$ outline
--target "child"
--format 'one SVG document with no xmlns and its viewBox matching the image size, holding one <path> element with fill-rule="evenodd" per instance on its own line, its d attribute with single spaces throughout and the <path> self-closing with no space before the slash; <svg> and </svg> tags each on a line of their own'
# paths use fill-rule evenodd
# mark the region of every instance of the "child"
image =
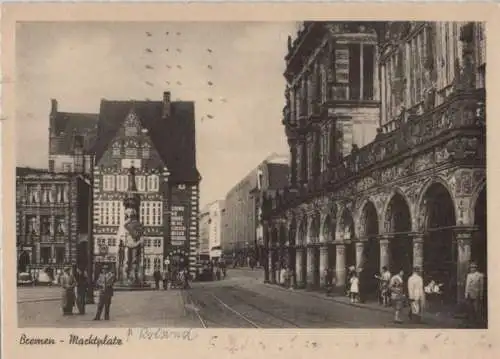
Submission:
<svg viewBox="0 0 500 359">
<path fill-rule="evenodd" d="M 351 277 L 350 280 L 350 299 L 351 303 L 357 303 L 359 300 L 359 279 L 356 272 L 353 272 Z"/>
</svg>

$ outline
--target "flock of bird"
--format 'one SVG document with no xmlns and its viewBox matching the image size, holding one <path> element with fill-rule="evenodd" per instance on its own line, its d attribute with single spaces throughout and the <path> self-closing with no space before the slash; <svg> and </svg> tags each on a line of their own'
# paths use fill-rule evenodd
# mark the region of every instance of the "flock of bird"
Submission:
<svg viewBox="0 0 500 359">
<path fill-rule="evenodd" d="M 213 97 L 208 97 L 206 100 L 207 102 L 212 104 L 216 102 L 227 103 L 227 99 L 223 97 L 216 99 Z M 179 86 L 183 85 L 181 81 L 177 81 L 166 79 L 165 84 L 169 86 L 175 85 Z M 175 69 L 181 70 L 183 69 L 182 65 L 174 65 L 166 64 L 165 67 L 170 70 Z M 182 53 L 182 48 L 166 48 L 165 51 L 167 53 L 177 52 L 178 53 Z M 202 123 L 206 119 L 213 119 L 215 115 L 211 114 L 206 114 L 200 118 Z M 209 89 L 213 89 L 216 86 L 214 82 L 210 80 L 206 80 L 206 85 Z M 149 71 L 155 71 L 155 66 L 149 64 L 145 64 L 144 68 Z M 158 51 L 153 50 L 153 49 L 149 47 L 145 49 L 145 54 L 154 54 Z M 145 84 L 151 87 L 155 87 L 155 83 L 151 81 L 145 80 Z M 153 37 L 153 32 L 146 32 L 146 37 Z M 208 54 L 212 54 L 213 52 L 212 48 L 207 48 L 206 50 Z M 213 66 L 209 64 L 205 66 L 209 70 L 213 70 Z M 167 36 L 175 34 L 167 31 L 165 34 Z M 181 32 L 176 32 L 175 35 L 177 36 L 181 36 Z M 147 97 L 146 100 L 150 100 Z"/>
</svg>

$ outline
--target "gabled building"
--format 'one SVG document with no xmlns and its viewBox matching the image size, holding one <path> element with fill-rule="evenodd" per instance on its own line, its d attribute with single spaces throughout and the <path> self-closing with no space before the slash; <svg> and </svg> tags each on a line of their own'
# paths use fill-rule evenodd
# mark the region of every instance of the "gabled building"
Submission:
<svg viewBox="0 0 500 359">
<path fill-rule="evenodd" d="M 198 193 L 200 177 L 196 167 L 195 127 L 194 122 L 194 102 L 170 102 L 170 92 L 164 92 L 163 101 L 115 101 L 101 100 L 96 142 L 94 147 L 93 190 L 94 209 L 93 219 L 94 257 L 98 267 L 104 262 L 115 266 L 118 260 L 119 236 L 118 230 L 124 219 L 123 200 L 128 189 L 128 170 L 134 166 L 137 190 L 141 197 L 140 222 L 145 226 L 144 239 L 144 264 L 146 276 L 150 276 L 155 269 L 164 269 L 165 259 L 188 267 L 194 273 L 196 265 L 196 255 L 198 236 Z"/>
</svg>

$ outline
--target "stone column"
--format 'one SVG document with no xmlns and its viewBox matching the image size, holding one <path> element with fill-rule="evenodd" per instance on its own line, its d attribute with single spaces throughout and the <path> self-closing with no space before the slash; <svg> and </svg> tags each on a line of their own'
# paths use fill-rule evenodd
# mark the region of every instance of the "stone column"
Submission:
<svg viewBox="0 0 500 359">
<path fill-rule="evenodd" d="M 465 287 L 466 276 L 469 271 L 469 267 L 471 258 L 471 242 L 473 233 L 472 229 L 468 228 L 460 228 L 455 230 L 455 236 L 454 240 L 456 241 L 457 247 L 457 300 L 460 301 L 464 299 Z"/>
<path fill-rule="evenodd" d="M 355 243 L 356 257 L 356 269 L 363 268 L 364 262 L 364 256 L 363 258 L 364 250 L 364 242 L 357 242 Z"/>
<path fill-rule="evenodd" d="M 413 267 L 418 267 L 423 270 L 423 243 L 424 239 L 423 238 L 423 234 L 417 234 L 413 239 Z"/>
<path fill-rule="evenodd" d="M 381 237 L 379 241 L 380 249 L 380 269 L 381 271 L 383 266 L 387 267 L 390 271 L 390 259 L 389 242 L 389 238 L 385 237 Z"/>
<path fill-rule="evenodd" d="M 296 271 L 295 269 L 296 275 L 296 284 L 298 287 L 302 287 L 305 283 L 303 270 L 304 252 L 304 248 L 298 247 L 296 250 Z"/>
<path fill-rule="evenodd" d="M 316 259 L 314 253 L 314 248 L 312 247 L 308 247 L 307 250 L 307 286 L 309 287 L 313 287 L 315 283 L 315 274 L 314 267 Z"/>
<path fill-rule="evenodd" d="M 326 285 L 326 278 L 324 274 L 326 269 L 329 267 L 328 256 L 328 246 L 325 244 L 321 246 L 320 251 L 319 269 L 320 271 L 320 287 L 325 287 Z"/>
<path fill-rule="evenodd" d="M 346 276 L 345 253 L 345 245 L 343 244 L 337 244 L 336 247 L 336 285 L 337 287 L 341 287 L 343 288 L 345 286 Z"/>
</svg>

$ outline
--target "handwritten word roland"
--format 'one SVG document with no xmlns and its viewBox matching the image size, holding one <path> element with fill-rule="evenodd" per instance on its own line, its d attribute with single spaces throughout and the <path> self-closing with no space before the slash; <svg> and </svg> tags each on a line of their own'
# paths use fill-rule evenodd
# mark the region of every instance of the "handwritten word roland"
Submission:
<svg viewBox="0 0 500 359">
<path fill-rule="evenodd" d="M 175 340 L 192 341 L 197 338 L 197 334 L 190 329 L 186 330 L 173 330 L 162 328 L 140 328 L 138 334 L 139 332 L 138 339 L 141 340 Z M 128 329 L 128 337 L 132 337 L 133 333 L 132 329 Z"/>
</svg>

